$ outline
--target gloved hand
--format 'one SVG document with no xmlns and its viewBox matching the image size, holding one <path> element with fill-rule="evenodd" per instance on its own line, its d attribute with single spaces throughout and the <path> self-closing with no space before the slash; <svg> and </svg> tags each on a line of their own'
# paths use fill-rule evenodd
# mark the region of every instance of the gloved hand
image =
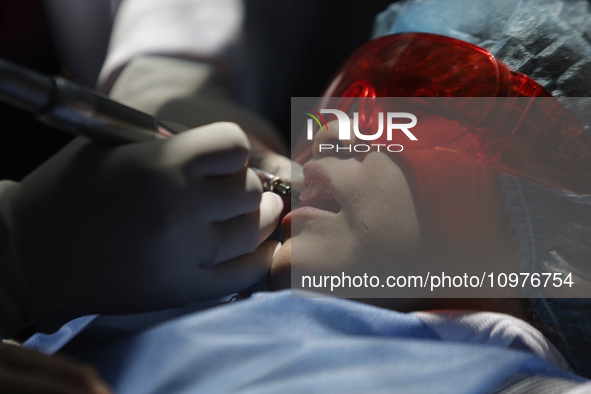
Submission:
<svg viewBox="0 0 591 394">
<path fill-rule="evenodd" d="M 249 165 L 277 175 L 286 183 L 291 185 L 295 190 L 304 190 L 303 168 L 286 157 L 289 153 L 281 139 L 277 130 L 264 118 L 232 101 L 226 87 L 214 66 L 204 63 L 163 56 L 145 55 L 138 55 L 124 68 L 109 94 L 114 99 L 124 104 L 150 114 L 160 120 L 171 121 L 187 127 L 196 127 L 218 121 L 230 121 L 239 124 L 248 136 L 252 147 Z M 102 71 L 108 74 L 109 66 Z"/>
<path fill-rule="evenodd" d="M 5 309 L 18 312 L 20 326 L 32 322 L 39 331 L 53 330 L 73 317 L 93 313 L 132 313 L 177 306 L 242 290 L 256 283 L 268 271 L 277 242 L 263 242 L 275 229 L 282 206 L 281 198 L 271 193 L 262 193 L 261 184 L 255 173 L 246 168 L 250 147 L 246 135 L 236 124 L 216 123 L 182 133 L 170 139 L 111 147 L 101 146 L 79 137 L 18 184 L 12 186 L 7 209 L 3 209 L 3 221 L 8 224 L 13 254 L 8 262 L 2 262 L 0 288 L 5 290 Z M 2 320 L 2 335 L 10 334 L 19 328 Z"/>
<path fill-rule="evenodd" d="M 287 157 L 274 151 L 259 141 L 256 137 L 249 135 L 249 140 L 251 144 L 252 148 L 249 162 L 249 166 L 257 168 L 273 174 L 279 176 L 283 182 L 291 186 L 294 191 L 302 192 L 305 188 L 303 169 L 302 165 L 293 161 Z"/>
</svg>

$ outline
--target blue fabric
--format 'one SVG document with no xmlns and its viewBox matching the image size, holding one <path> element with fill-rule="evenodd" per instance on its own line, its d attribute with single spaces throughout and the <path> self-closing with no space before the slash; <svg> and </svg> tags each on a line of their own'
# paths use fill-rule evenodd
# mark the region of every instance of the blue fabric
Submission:
<svg viewBox="0 0 591 394">
<path fill-rule="evenodd" d="M 96 319 L 98 315 L 88 315 L 72 320 L 63 326 L 56 332 L 52 334 L 46 334 L 38 333 L 32 336 L 21 345 L 24 347 L 36 350 L 45 354 L 52 355 L 60 349 L 74 337 L 88 326 L 92 321 Z"/>
<path fill-rule="evenodd" d="M 82 342 L 86 343 L 114 341 L 131 335 L 173 318 L 204 310 L 211 307 L 235 301 L 242 298 L 239 294 L 232 294 L 227 296 L 211 300 L 196 303 L 183 307 L 139 314 L 114 316 L 98 315 L 84 316 L 70 321 L 53 334 L 35 334 L 22 344 L 22 346 L 31 349 L 50 355 L 58 351 L 74 337 L 82 337 Z"/>
<path fill-rule="evenodd" d="M 239 392 L 245 393 L 408 392 L 484 393 L 515 372 L 564 377 L 583 382 L 583 379 L 554 368 L 548 361 L 523 350 L 442 341 L 433 330 L 415 315 L 395 312 L 347 300 L 320 298 L 292 298 L 289 290 L 277 293 L 257 293 L 247 300 L 239 301 L 179 317 L 119 339 L 77 336 L 63 349 L 65 353 L 96 366 L 117 393 L 194 393 Z"/>
</svg>

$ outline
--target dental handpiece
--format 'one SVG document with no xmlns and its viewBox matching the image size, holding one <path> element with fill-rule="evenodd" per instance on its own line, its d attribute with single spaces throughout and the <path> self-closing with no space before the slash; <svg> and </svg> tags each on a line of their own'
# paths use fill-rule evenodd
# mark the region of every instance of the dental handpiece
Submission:
<svg viewBox="0 0 591 394">
<path fill-rule="evenodd" d="M 58 129 L 87 137 L 100 144 L 115 145 L 159 139 L 171 138 L 177 131 L 147 114 L 121 104 L 94 90 L 86 88 L 74 82 L 58 76 L 50 77 L 0 58 L 0 100 L 34 114 L 41 122 Z M 261 170 L 253 168 L 263 185 L 263 189 L 284 196 L 291 197 L 291 187 L 283 183 L 279 177 Z"/>
</svg>

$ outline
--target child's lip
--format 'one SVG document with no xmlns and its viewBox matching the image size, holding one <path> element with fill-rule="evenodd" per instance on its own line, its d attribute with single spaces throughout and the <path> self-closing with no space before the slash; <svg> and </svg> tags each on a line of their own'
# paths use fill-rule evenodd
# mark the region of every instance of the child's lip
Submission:
<svg viewBox="0 0 591 394">
<path fill-rule="evenodd" d="M 291 230 L 293 215 L 302 218 L 317 218 L 322 217 L 327 218 L 337 215 L 341 209 L 342 205 L 334 188 L 331 183 L 331 178 L 327 170 L 321 165 L 314 161 L 304 164 L 305 182 L 308 186 L 313 183 L 317 183 L 322 182 L 325 187 L 324 191 L 329 191 L 330 193 L 322 193 L 320 197 L 309 198 L 309 196 L 304 195 L 304 199 L 302 202 L 301 195 L 304 191 L 300 194 L 298 203 L 282 220 L 282 235 L 283 240 L 290 238 Z M 326 204 L 329 200 L 328 204 L 332 204 L 333 210 L 322 209 L 319 205 Z"/>
<path fill-rule="evenodd" d="M 330 189 L 328 189 L 328 185 L 324 184 L 319 178 L 315 179 L 310 177 L 311 181 L 310 183 L 311 187 L 317 187 L 322 188 L 323 192 L 317 194 L 309 198 L 304 194 L 304 200 L 300 199 L 299 204 L 282 219 L 282 230 L 283 234 L 291 234 L 291 226 L 293 215 L 302 218 L 316 218 L 321 217 L 328 218 L 328 215 L 335 215 L 339 214 L 341 210 L 341 206 Z M 286 239 L 285 235 L 283 238 Z M 317 184 L 322 183 L 322 185 Z"/>
<path fill-rule="evenodd" d="M 293 220 L 296 218 L 299 220 L 301 220 L 329 219 L 329 218 L 338 216 L 340 212 L 334 212 L 320 208 L 315 207 L 311 206 L 300 206 L 289 213 L 282 221 L 282 225 L 291 225 Z"/>
<path fill-rule="evenodd" d="M 310 200 L 330 199 L 335 201 L 338 205 L 342 207 L 342 204 L 331 180 L 331 176 L 325 167 L 314 161 L 304 164 L 304 173 L 305 177 L 304 180 L 307 187 L 300 193 L 299 200 L 300 203 L 298 207 L 305 205 L 312 205 L 304 203 Z M 312 193 L 307 193 L 306 189 L 310 189 L 310 185 L 319 187 L 321 192 L 314 194 L 312 189 Z"/>
<path fill-rule="evenodd" d="M 298 207 L 305 207 L 307 206 L 336 213 L 340 212 L 341 206 L 335 197 L 330 187 L 325 182 L 323 178 L 318 176 L 307 178 L 307 186 L 300 196 L 300 203 Z"/>
</svg>

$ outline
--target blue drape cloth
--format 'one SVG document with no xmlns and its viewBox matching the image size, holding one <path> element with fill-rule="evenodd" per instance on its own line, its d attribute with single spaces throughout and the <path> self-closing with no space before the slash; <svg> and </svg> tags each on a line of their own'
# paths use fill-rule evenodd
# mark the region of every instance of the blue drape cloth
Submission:
<svg viewBox="0 0 591 394">
<path fill-rule="evenodd" d="M 415 315 L 391 311 L 347 300 L 322 298 L 292 298 L 290 290 L 276 293 L 258 293 L 245 300 L 240 300 L 203 311 L 190 313 L 152 326 L 143 330 L 130 320 L 129 331 L 119 322 L 117 330 L 109 331 L 107 323 L 94 333 L 92 328 L 97 319 L 87 323 L 87 330 L 71 340 L 63 349 L 65 353 L 96 366 L 104 379 L 112 385 L 117 393 L 205 393 L 228 392 L 253 393 L 317 393 L 404 392 L 485 393 L 514 373 L 562 377 L 580 382 L 585 380 L 553 367 L 551 363 L 521 348 L 476 345 L 442 341 L 434 331 Z"/>
</svg>

